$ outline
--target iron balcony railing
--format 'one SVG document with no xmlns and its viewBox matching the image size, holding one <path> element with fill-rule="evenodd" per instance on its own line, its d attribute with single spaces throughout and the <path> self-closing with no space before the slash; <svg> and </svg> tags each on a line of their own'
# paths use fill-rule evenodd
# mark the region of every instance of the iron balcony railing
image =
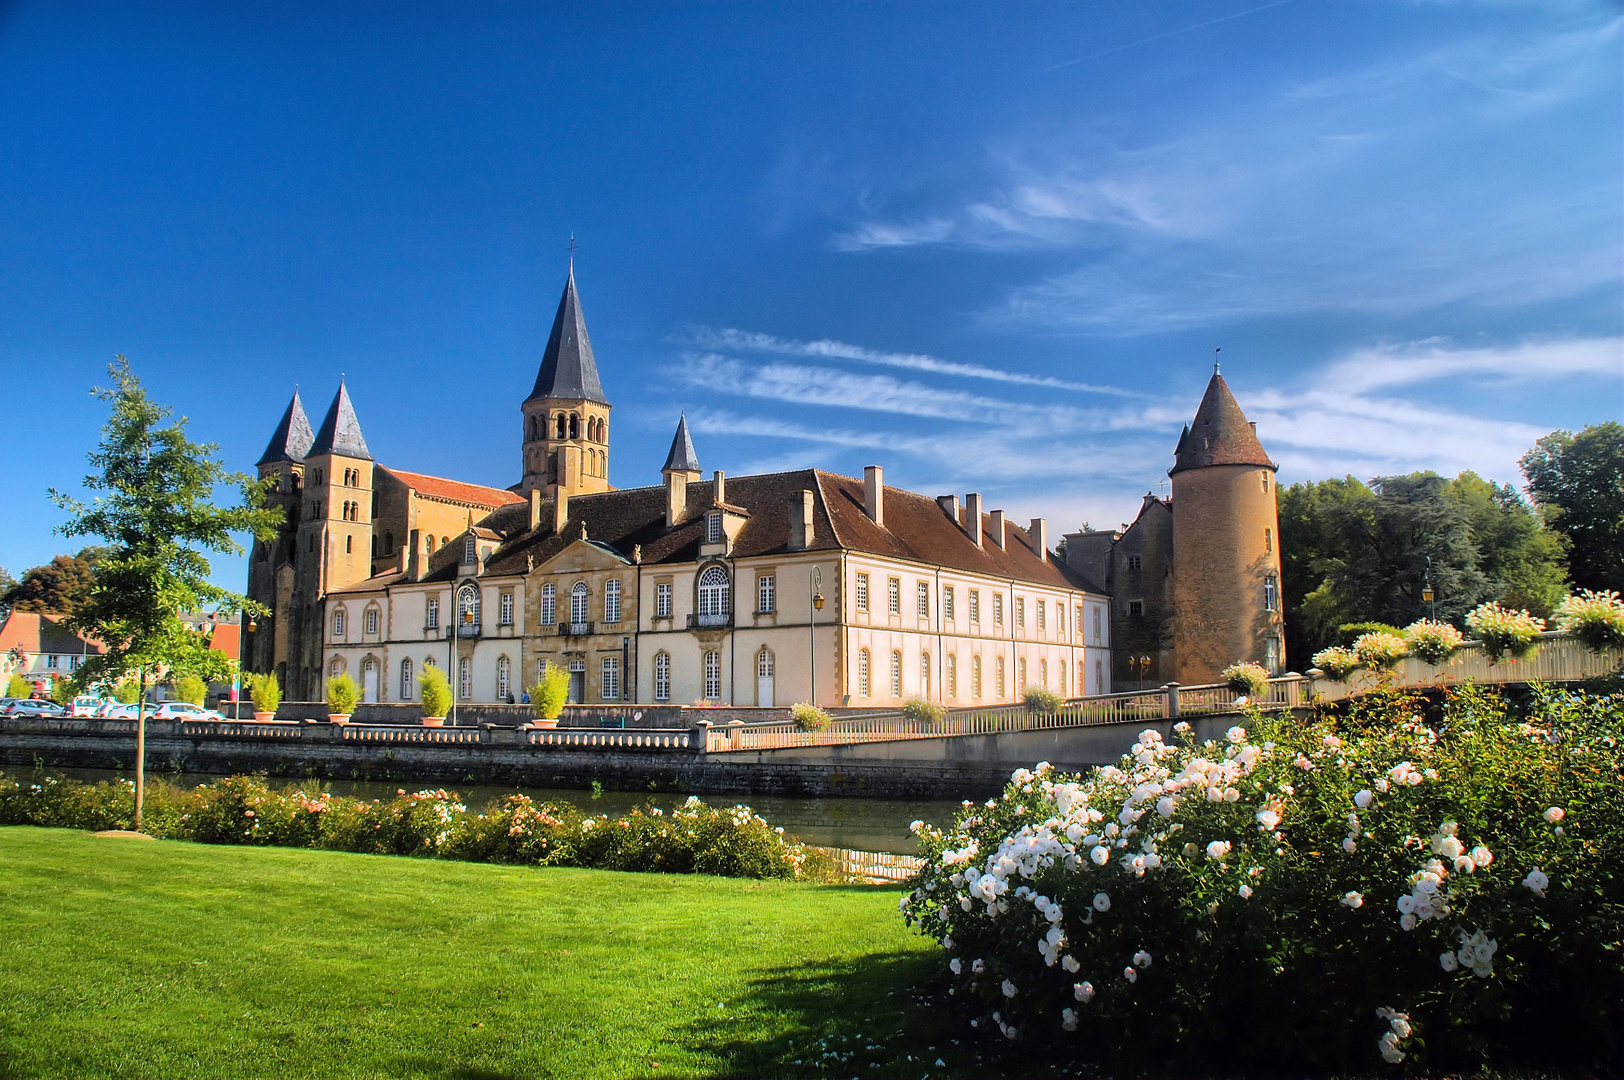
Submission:
<svg viewBox="0 0 1624 1080">
<path fill-rule="evenodd" d="M 557 625 L 560 636 L 572 637 L 589 636 L 594 633 L 594 623 L 589 621 L 582 621 L 578 622 L 562 622 Z"/>
<path fill-rule="evenodd" d="M 688 614 L 687 619 L 687 629 L 705 629 L 730 627 L 733 623 L 733 617 L 732 612 L 727 613 L 707 614 Z"/>
</svg>

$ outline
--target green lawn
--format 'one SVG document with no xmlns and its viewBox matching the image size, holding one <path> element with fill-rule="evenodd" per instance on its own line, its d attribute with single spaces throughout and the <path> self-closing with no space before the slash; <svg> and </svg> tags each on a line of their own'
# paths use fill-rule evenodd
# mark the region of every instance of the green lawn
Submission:
<svg viewBox="0 0 1624 1080">
<path fill-rule="evenodd" d="M 415 1076 L 434 1077 L 939 1076 L 973 1067 L 968 1048 L 954 1046 L 942 1011 L 913 997 L 934 976 L 929 944 L 908 932 L 897 915 L 897 889 L 455 863 L 298 850 L 103 839 L 67 830 L 0 827 L 0 1076 Z"/>
</svg>

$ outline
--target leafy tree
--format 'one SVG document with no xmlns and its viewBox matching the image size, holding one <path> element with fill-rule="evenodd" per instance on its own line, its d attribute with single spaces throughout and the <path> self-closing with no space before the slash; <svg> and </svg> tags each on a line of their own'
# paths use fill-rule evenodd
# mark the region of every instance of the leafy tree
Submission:
<svg viewBox="0 0 1624 1080">
<path fill-rule="evenodd" d="M 32 695 L 33 685 L 21 675 L 13 672 L 8 681 L 5 697 L 28 699 Z"/>
<path fill-rule="evenodd" d="M 9 597 L 11 590 L 17 586 L 18 582 L 6 568 L 0 566 L 0 621 L 10 615 L 11 607 Z"/>
<path fill-rule="evenodd" d="M 137 733 L 135 829 L 139 830 L 144 789 L 145 701 L 148 682 L 161 672 L 209 679 L 225 676 L 229 661 L 178 617 L 178 612 L 211 609 L 229 613 L 245 607 L 262 614 L 261 607 L 211 583 L 205 551 L 235 554 L 243 550 L 232 534 L 245 531 L 267 540 L 274 536 L 280 512 L 262 507 L 267 486 L 240 473 L 228 473 L 215 456 L 217 446 L 188 441 L 185 417 L 163 426 L 171 411 L 152 401 L 121 355 L 109 369 L 114 387 L 92 391 L 112 408 L 97 449 L 87 456 L 95 471 L 84 479 L 85 488 L 99 493 L 90 505 L 52 489 L 51 497 L 71 518 L 57 530 L 65 536 L 97 536 L 109 541 L 110 553 L 100 557 L 89 598 L 63 623 L 70 631 L 102 640 L 107 651 L 91 658 L 75 673 L 79 685 L 116 680 L 134 672 L 140 693 Z M 213 491 L 224 484 L 241 490 L 241 505 L 226 510 L 212 504 Z"/>
<path fill-rule="evenodd" d="M 1562 533 L 1570 543 L 1569 573 L 1575 588 L 1624 590 L 1624 425 L 1610 421 L 1584 428 L 1577 436 L 1561 429 L 1541 439 L 1518 461 L 1531 493 L 1555 529 Z"/>
<path fill-rule="evenodd" d="M 64 615 L 71 615 L 83 605 L 88 598 L 94 581 L 93 563 L 76 556 L 58 555 L 48 564 L 31 568 L 25 572 L 22 579 L 7 591 L 5 600 L 12 610 Z"/>
<path fill-rule="evenodd" d="M 1449 494 L 1467 513 L 1472 534 L 1480 550 L 1479 568 L 1488 579 L 1494 598 L 1507 607 L 1524 608 L 1541 617 L 1548 617 L 1566 593 L 1566 562 L 1567 542 L 1561 534 L 1545 527 L 1539 515 L 1510 484 L 1500 485 L 1465 471 L 1450 484 Z"/>
<path fill-rule="evenodd" d="M 181 676 L 175 680 L 175 692 L 178 699 L 199 706 L 203 706 L 207 691 L 207 684 L 195 675 L 187 674 Z"/>
</svg>

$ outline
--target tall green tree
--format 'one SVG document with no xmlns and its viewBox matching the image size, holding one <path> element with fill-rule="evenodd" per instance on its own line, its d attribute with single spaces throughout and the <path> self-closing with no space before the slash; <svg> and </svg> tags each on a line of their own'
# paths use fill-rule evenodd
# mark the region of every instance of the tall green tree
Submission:
<svg viewBox="0 0 1624 1080">
<path fill-rule="evenodd" d="M 1487 579 L 1490 595 L 1504 605 L 1526 609 L 1537 616 L 1548 617 L 1566 593 L 1567 540 L 1559 533 L 1546 527 L 1537 511 L 1509 484 L 1500 485 L 1466 471 L 1449 484 L 1447 495 L 1464 509 L 1479 555 L 1478 567 Z"/>
<path fill-rule="evenodd" d="M 227 612 L 247 608 L 259 613 L 260 607 L 210 583 L 207 552 L 235 554 L 243 550 L 232 534 L 245 531 L 264 539 L 274 538 L 280 512 L 263 507 L 266 486 L 242 473 L 228 472 L 215 456 L 218 447 L 187 440 L 184 417 L 165 425 L 172 411 L 152 401 L 121 355 L 109 369 L 114 386 L 91 391 L 112 408 L 97 449 L 87 455 L 94 471 L 84 479 L 85 489 L 97 493 L 89 504 L 53 489 L 50 496 L 71 518 L 57 530 L 65 536 L 94 536 L 106 539 L 109 551 L 100 557 L 89 597 L 63 624 L 71 631 L 102 640 L 107 651 L 91 658 L 74 674 L 77 685 L 115 681 L 133 674 L 140 688 L 137 735 L 135 828 L 139 831 L 144 798 L 145 698 L 147 686 L 159 674 L 198 676 L 206 681 L 224 675 L 229 662 L 177 616 L 178 612 L 211 609 Z M 217 487 L 238 487 L 242 501 L 234 508 L 220 508 L 212 502 Z"/>
<path fill-rule="evenodd" d="M 11 583 L 4 595 L 4 602 L 13 610 L 46 614 L 70 615 L 88 599 L 94 580 L 95 563 L 101 556 L 101 548 L 93 546 L 83 549 L 78 555 L 57 555 L 49 564 L 33 567 L 24 572 L 22 581 Z"/>
<path fill-rule="evenodd" d="M 6 568 L 0 566 L 0 621 L 9 616 L 12 609 L 9 598 L 11 590 L 19 583 Z"/>
<path fill-rule="evenodd" d="M 1568 572 L 1576 588 L 1624 590 L 1624 425 L 1612 420 L 1585 428 L 1577 435 L 1561 429 L 1537 441 L 1519 463 L 1530 493 L 1552 524 L 1569 541 Z"/>
</svg>

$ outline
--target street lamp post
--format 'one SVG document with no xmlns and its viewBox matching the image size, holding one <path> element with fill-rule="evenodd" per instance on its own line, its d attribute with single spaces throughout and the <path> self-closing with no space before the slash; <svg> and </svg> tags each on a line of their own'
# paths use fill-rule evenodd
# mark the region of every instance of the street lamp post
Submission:
<svg viewBox="0 0 1624 1080">
<path fill-rule="evenodd" d="M 1436 622 L 1435 593 L 1430 581 L 1430 571 L 1431 563 L 1430 556 L 1425 556 L 1427 565 L 1422 594 L 1423 601 L 1429 605 L 1430 613 L 1428 618 L 1432 621 Z"/>
<path fill-rule="evenodd" d="M 816 665 L 815 614 L 824 607 L 825 600 L 821 592 L 821 569 L 815 565 L 811 571 L 811 595 L 809 603 L 809 641 L 810 683 L 809 704 L 816 705 Z"/>
<path fill-rule="evenodd" d="M 1130 668 L 1138 672 L 1138 689 L 1142 692 L 1145 675 L 1147 674 L 1153 660 L 1147 655 L 1143 655 L 1136 657 L 1130 655 L 1129 660 Z"/>
</svg>

